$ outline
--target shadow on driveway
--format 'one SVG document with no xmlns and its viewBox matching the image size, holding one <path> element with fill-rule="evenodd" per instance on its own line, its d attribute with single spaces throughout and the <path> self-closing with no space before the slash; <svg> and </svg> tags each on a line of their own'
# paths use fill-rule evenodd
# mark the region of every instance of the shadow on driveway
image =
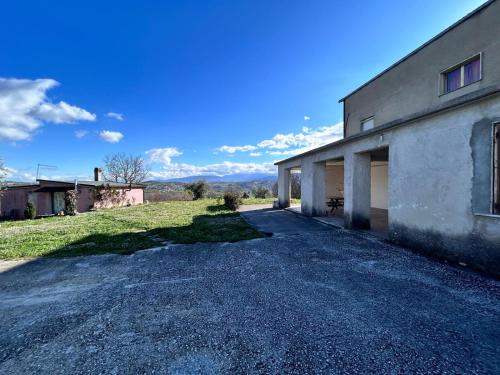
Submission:
<svg viewBox="0 0 500 375">
<path fill-rule="evenodd" d="M 279 210 L 265 207 L 260 209 L 256 207 L 254 210 L 245 210 L 240 212 L 242 217 L 259 231 L 264 233 L 273 234 L 295 234 L 307 232 L 327 231 L 332 229 L 327 226 L 300 215 L 284 210 Z"/>
</svg>

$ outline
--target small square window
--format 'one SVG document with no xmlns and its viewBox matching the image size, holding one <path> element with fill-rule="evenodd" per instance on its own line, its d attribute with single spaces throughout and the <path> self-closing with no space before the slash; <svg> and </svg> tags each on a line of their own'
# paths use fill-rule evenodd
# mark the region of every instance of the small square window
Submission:
<svg viewBox="0 0 500 375">
<path fill-rule="evenodd" d="M 365 131 L 374 128 L 374 117 L 371 117 L 366 119 L 361 122 L 361 131 Z"/>
</svg>

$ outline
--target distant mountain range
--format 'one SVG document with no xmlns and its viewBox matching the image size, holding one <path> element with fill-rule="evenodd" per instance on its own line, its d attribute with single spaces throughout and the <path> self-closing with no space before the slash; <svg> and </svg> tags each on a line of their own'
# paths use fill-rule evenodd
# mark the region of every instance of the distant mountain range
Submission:
<svg viewBox="0 0 500 375">
<path fill-rule="evenodd" d="M 149 182 L 177 182 L 188 183 L 201 180 L 211 183 L 223 182 L 227 183 L 232 182 L 236 183 L 260 181 L 260 182 L 265 183 L 273 182 L 277 180 L 277 175 L 273 175 L 258 173 L 251 173 L 247 174 L 234 174 L 222 176 L 204 175 L 195 176 L 191 176 L 180 178 L 162 180 L 148 181 Z"/>
</svg>

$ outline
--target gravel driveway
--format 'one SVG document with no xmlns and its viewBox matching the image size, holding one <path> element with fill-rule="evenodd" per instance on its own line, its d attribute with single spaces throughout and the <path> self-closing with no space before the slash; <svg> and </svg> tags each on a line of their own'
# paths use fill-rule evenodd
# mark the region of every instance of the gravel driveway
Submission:
<svg viewBox="0 0 500 375">
<path fill-rule="evenodd" d="M 52 374 L 75 373 L 161 373 L 182 374 L 205 373 L 297 373 L 496 373 L 500 373 L 500 282 L 468 271 L 433 261 L 379 241 L 340 230 L 329 229 L 282 235 L 230 244 L 171 245 L 165 249 L 142 251 L 130 256 L 111 255 L 39 260 L 20 263 L 4 262 L 0 267 L 0 374 L 48 373 Z"/>
</svg>

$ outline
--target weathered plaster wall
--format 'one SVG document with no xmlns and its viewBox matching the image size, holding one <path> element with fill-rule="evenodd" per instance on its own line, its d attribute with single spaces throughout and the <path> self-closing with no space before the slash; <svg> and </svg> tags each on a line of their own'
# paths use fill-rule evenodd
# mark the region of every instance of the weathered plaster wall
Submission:
<svg viewBox="0 0 500 375">
<path fill-rule="evenodd" d="M 346 137 L 359 132 L 361 120 L 374 115 L 375 126 L 406 117 L 412 114 L 431 109 L 458 97 L 478 90 L 500 82 L 500 24 L 499 20 L 500 12 L 500 2 L 496 1 L 477 15 L 463 23 L 372 82 L 345 100 L 345 119 L 348 115 L 347 130 Z M 479 53 L 483 53 L 482 68 L 483 77 L 480 81 L 451 93 L 444 95 L 440 95 L 440 72 L 457 64 Z"/>
<path fill-rule="evenodd" d="M 115 206 L 135 205 L 143 203 L 143 189 L 133 188 L 135 189 L 115 189 L 125 194 L 124 195 L 123 199 L 117 204 L 110 201 L 100 202 L 94 202 L 95 208 L 109 208 Z M 89 192 L 89 193 L 92 198 L 91 192 Z"/>
<path fill-rule="evenodd" d="M 303 161 L 301 169 L 301 211 L 306 214 L 312 216 L 321 216 L 325 215 L 327 210 L 326 205 L 326 162 L 313 162 L 310 158 Z"/>
<path fill-rule="evenodd" d="M 489 216 L 491 203 L 491 160 L 492 124 L 500 119 L 500 97 L 496 96 L 477 103 L 468 105 L 399 127 L 307 155 L 300 160 L 292 160 L 279 165 L 280 169 L 297 162 L 302 164 L 302 182 L 304 187 L 302 201 L 305 214 L 314 214 L 314 205 L 324 193 L 319 181 L 314 182 L 313 165 L 320 165 L 322 161 L 344 158 L 344 175 L 345 218 L 347 227 L 363 227 L 369 217 L 371 171 L 367 166 L 366 156 L 373 150 L 389 147 L 388 196 L 390 239 L 426 253 L 471 265 L 476 268 L 500 275 L 500 216 Z"/>
<path fill-rule="evenodd" d="M 89 211 L 92 208 L 94 204 L 93 194 L 92 193 L 93 189 L 92 189 L 88 187 L 80 187 L 79 185 L 78 190 L 77 211 L 81 213 Z"/>
<path fill-rule="evenodd" d="M 278 166 L 278 203 L 280 208 L 285 208 L 290 206 L 291 193 L 290 178 L 291 168 L 300 168 L 301 160 L 296 163 L 288 163 L 286 166 L 282 165 Z M 303 178 L 301 174 L 301 180 Z"/>
<path fill-rule="evenodd" d="M 479 105 L 468 106 L 421 122 L 417 125 L 399 129 L 390 147 L 390 205 L 389 210 L 391 235 L 394 240 L 420 249 L 425 252 L 461 262 L 471 264 L 478 268 L 500 274 L 500 216 L 481 216 L 481 214 L 489 214 L 491 205 L 491 161 L 492 123 L 500 117 L 500 100 L 496 98 L 484 102 Z"/>
<path fill-rule="evenodd" d="M 326 170 L 326 193 L 327 197 L 342 197 L 344 190 L 344 169 L 343 165 L 333 166 L 335 165 L 327 165 Z"/>
</svg>

